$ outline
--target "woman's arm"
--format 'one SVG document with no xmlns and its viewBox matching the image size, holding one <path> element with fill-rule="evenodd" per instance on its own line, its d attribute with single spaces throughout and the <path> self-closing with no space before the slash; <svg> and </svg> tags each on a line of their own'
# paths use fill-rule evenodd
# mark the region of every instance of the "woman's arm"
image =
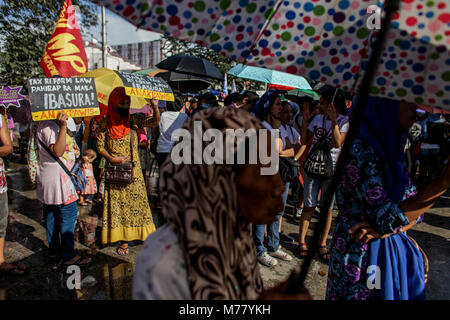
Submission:
<svg viewBox="0 0 450 320">
<path fill-rule="evenodd" d="M 327 114 L 331 121 L 332 139 L 334 148 L 341 148 L 344 143 L 347 134 L 342 132 L 340 132 L 340 129 L 337 122 L 337 112 L 333 104 L 328 111 L 326 111 L 326 116 Z"/>
<path fill-rule="evenodd" d="M 58 157 L 62 157 L 66 149 L 66 142 L 67 120 L 67 116 L 64 112 L 60 112 L 57 117 L 57 122 L 59 127 L 59 131 L 57 139 L 55 144 L 51 144 L 49 147 L 52 153 Z"/>
<path fill-rule="evenodd" d="M 295 159 L 298 160 L 302 156 L 305 151 L 307 146 L 306 145 L 302 145 L 300 141 L 296 144 L 296 147 L 299 148 L 294 150 L 298 150 L 295 155 Z"/>
<path fill-rule="evenodd" d="M 278 138 L 278 148 L 279 156 L 282 157 L 294 157 L 294 148 L 290 148 L 283 150 L 284 146 L 283 142 L 281 138 Z"/>
<path fill-rule="evenodd" d="M 9 134 L 7 127 L 7 122 L 5 117 L 2 113 L 0 116 L 1 125 L 0 134 L 0 140 L 2 144 L 2 146 L 0 146 L 0 156 L 3 157 L 8 155 L 12 153 L 13 152 L 13 148 L 10 135 Z"/>
<path fill-rule="evenodd" d="M 448 158 L 447 164 L 442 175 L 435 181 L 431 183 L 423 190 L 418 193 L 414 196 L 405 200 L 400 203 L 400 207 L 404 212 L 410 221 L 414 221 L 420 216 L 425 213 L 428 209 L 432 207 L 438 198 L 444 194 L 450 187 L 450 155 Z"/>
<path fill-rule="evenodd" d="M 319 112 L 315 111 L 312 113 L 310 113 L 309 108 L 309 103 L 304 103 L 303 113 L 301 139 L 301 144 L 304 145 L 308 145 L 313 136 L 312 132 L 308 130 L 309 122 L 310 119 L 316 115 Z"/>
</svg>

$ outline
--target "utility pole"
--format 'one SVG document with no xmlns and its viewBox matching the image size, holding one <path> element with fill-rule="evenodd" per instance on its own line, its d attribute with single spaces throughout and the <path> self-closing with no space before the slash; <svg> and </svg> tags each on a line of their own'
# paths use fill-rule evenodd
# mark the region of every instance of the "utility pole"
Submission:
<svg viewBox="0 0 450 320">
<path fill-rule="evenodd" d="M 107 68 L 107 60 L 106 35 L 106 11 L 105 6 L 102 6 L 102 64 L 104 68 Z"/>
</svg>

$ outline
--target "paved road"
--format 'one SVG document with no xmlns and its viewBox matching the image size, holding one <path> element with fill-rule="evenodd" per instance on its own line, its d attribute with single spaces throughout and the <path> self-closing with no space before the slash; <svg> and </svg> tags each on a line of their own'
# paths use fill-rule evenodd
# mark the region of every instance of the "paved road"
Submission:
<svg viewBox="0 0 450 320">
<path fill-rule="evenodd" d="M 137 245 L 130 248 L 130 255 L 126 257 L 117 256 L 114 246 L 100 249 L 91 249 L 76 241 L 76 247 L 83 253 L 92 255 L 96 262 L 90 267 L 85 269 L 82 274 L 82 290 L 68 290 L 65 285 L 68 275 L 62 272 L 48 270 L 46 261 L 47 245 L 40 204 L 26 179 L 26 166 L 12 162 L 12 171 L 7 173 L 10 217 L 6 241 L 6 261 L 22 261 L 31 268 L 29 275 L 21 277 L 4 277 L 0 279 L 0 299 L 20 300 L 25 299 L 62 299 L 66 300 L 81 299 L 131 299 L 131 283 L 134 267 L 134 262 L 142 245 Z M 448 270 L 450 259 L 450 193 L 447 193 L 427 214 L 423 222 L 409 232 L 417 240 L 429 257 L 430 263 L 429 283 L 427 289 L 427 299 L 450 299 L 450 277 Z M 328 267 L 315 259 L 308 274 L 306 285 L 314 299 L 324 299 Z M 270 287 L 286 279 L 292 270 L 300 268 L 302 261 L 296 257 L 291 262 L 281 262 L 273 268 L 259 266 L 264 281 L 265 287 Z M 283 223 L 283 231 L 296 239 L 298 238 L 298 227 L 293 218 L 289 207 Z M 80 216 L 95 215 L 102 211 L 100 206 L 80 208 Z M 284 246 L 286 250 L 295 256 L 297 241 L 294 245 Z M 97 236 L 102 228 L 100 221 L 97 230 Z M 312 227 L 318 220 L 313 218 Z"/>
</svg>

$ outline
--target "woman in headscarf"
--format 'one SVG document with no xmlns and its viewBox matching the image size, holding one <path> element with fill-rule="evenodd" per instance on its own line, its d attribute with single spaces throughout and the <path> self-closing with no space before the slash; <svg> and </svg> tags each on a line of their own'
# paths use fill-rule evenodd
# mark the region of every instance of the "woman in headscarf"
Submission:
<svg viewBox="0 0 450 320">
<path fill-rule="evenodd" d="M 114 243 L 120 241 L 125 241 L 117 250 L 118 255 L 129 255 L 128 242 L 136 240 L 144 241 L 155 229 L 147 197 L 146 189 L 138 154 L 138 141 L 136 129 L 146 127 L 158 127 L 160 118 L 157 100 L 152 100 L 153 115 L 152 119 L 139 114 L 130 115 L 130 97 L 126 95 L 123 86 L 113 90 L 109 97 L 107 115 L 100 121 L 99 128 L 97 146 L 99 153 L 110 163 L 121 163 L 133 159 L 133 170 L 134 182 L 127 184 L 117 184 L 105 183 L 103 213 L 102 244 Z M 131 157 L 130 143 L 131 135 L 134 134 L 133 157 Z"/>
<path fill-rule="evenodd" d="M 280 233 L 282 217 L 284 213 L 284 209 L 280 211 L 275 221 L 267 226 L 267 240 L 268 248 L 267 252 L 264 243 L 266 225 L 262 224 L 254 224 L 254 239 L 256 247 L 258 261 L 265 266 L 270 267 L 277 265 L 278 261 L 275 258 L 285 261 L 289 261 L 293 258 L 280 247 Z M 269 90 L 256 102 L 253 111 L 262 122 L 262 123 L 269 131 L 280 130 L 280 136 L 283 136 L 284 132 L 281 128 L 282 104 L 280 95 L 280 91 L 274 90 Z M 303 151 L 299 140 L 295 141 L 293 145 L 287 145 L 286 139 L 278 137 L 278 152 L 280 157 L 294 157 L 296 161 Z M 282 195 L 284 204 L 286 204 L 290 182 L 284 182 L 285 190 Z"/>
<path fill-rule="evenodd" d="M 138 257 L 133 282 L 133 299 L 255 299 L 259 297 L 275 297 L 274 293 L 262 292 L 263 286 L 257 263 L 251 228 L 251 223 L 271 223 L 283 207 L 281 195 L 285 189 L 278 173 L 274 175 L 262 175 L 260 170 L 263 166 L 259 163 L 248 165 L 250 152 L 257 152 L 263 141 L 258 135 L 255 143 L 250 143 L 247 136 L 244 146 L 235 141 L 231 149 L 226 149 L 224 154 L 218 154 L 222 159 L 231 154 L 236 163 L 236 154 L 240 152 L 237 145 L 245 148 L 246 164 L 176 164 L 172 160 L 177 149 L 181 144 L 190 143 L 188 159 L 193 163 L 195 138 L 194 134 L 195 122 L 201 120 L 202 133 L 211 128 L 219 130 L 225 146 L 226 131 L 231 129 L 256 130 L 264 128 L 259 120 L 242 110 L 231 108 L 211 108 L 195 114 L 183 127 L 188 133 L 172 148 L 172 157 L 167 157 L 161 169 L 160 186 L 163 207 L 162 212 L 168 223 L 149 236 Z M 281 298 L 287 282 L 277 288 L 277 298 Z M 211 143 L 202 140 L 202 152 Z M 289 298 L 299 298 L 292 294 Z"/>
<path fill-rule="evenodd" d="M 417 194 L 407 174 L 403 152 L 408 130 L 415 121 L 416 105 L 382 98 L 370 98 L 356 138 L 352 143 L 343 176 L 337 190 L 336 197 L 339 210 L 331 248 L 331 257 L 328 276 L 327 299 L 367 300 L 372 299 L 423 299 L 425 291 L 425 274 L 424 258 L 421 251 L 405 233 L 409 229 L 421 221 L 421 217 L 450 186 L 450 164 L 448 164 L 442 176 L 427 188 Z"/>
</svg>

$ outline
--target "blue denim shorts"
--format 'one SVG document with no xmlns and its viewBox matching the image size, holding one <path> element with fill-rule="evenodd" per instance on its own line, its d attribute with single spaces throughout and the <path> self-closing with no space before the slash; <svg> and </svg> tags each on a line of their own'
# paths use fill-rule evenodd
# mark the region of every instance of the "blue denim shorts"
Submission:
<svg viewBox="0 0 450 320">
<path fill-rule="evenodd" d="M 331 179 L 323 180 L 319 179 L 311 178 L 304 172 L 304 203 L 305 207 L 316 207 L 318 202 L 319 190 L 321 190 L 320 206 L 321 208 L 324 204 L 325 197 L 324 196 L 331 182 Z M 334 195 L 329 208 L 329 211 L 333 209 L 335 199 Z"/>
</svg>

